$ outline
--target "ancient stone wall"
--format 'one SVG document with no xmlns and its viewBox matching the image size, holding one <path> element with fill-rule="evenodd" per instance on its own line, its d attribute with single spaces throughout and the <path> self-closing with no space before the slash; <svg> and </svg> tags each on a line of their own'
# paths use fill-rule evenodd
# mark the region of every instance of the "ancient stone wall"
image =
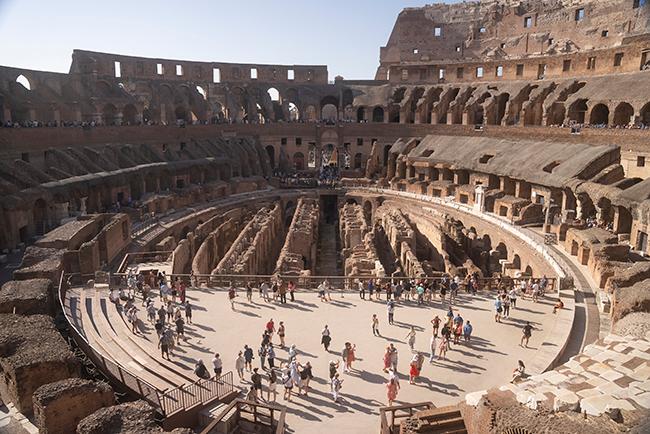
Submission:
<svg viewBox="0 0 650 434">
<path fill-rule="evenodd" d="M 32 315 L 37 314 L 52 315 L 54 311 L 55 292 L 49 279 L 29 279 L 31 280 L 12 281 L 5 283 L 0 290 L 0 313 L 14 313 L 22 315 Z"/>
<path fill-rule="evenodd" d="M 75 432 L 80 421 L 100 408 L 114 405 L 115 399 L 112 388 L 107 383 L 98 383 L 77 378 L 72 378 L 42 385 L 33 394 L 35 424 L 41 434 L 66 434 Z"/>
<path fill-rule="evenodd" d="M 305 273 L 309 273 L 313 271 L 316 263 L 316 251 L 318 239 L 318 229 L 320 213 L 319 199 L 300 198 L 297 205 L 291 224 L 288 230 L 287 236 L 276 265 L 275 273 L 285 275 L 301 275 Z"/>
<path fill-rule="evenodd" d="M 265 274 L 272 271 L 283 235 L 283 222 L 282 209 L 279 202 L 271 206 L 262 208 L 244 228 L 227 253 L 212 272 L 214 274 Z"/>
</svg>

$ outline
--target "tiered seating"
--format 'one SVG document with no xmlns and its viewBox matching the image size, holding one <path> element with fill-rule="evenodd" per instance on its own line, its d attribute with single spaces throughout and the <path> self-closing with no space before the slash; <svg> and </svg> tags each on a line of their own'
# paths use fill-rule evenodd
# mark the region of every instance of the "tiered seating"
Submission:
<svg viewBox="0 0 650 434">
<path fill-rule="evenodd" d="M 107 288 L 91 288 L 69 291 L 67 295 L 66 309 L 71 321 L 94 348 L 101 353 L 103 357 L 118 364 L 141 379 L 149 383 L 161 391 L 196 381 L 191 366 L 183 367 L 161 358 L 157 346 L 157 338 L 155 332 L 137 335 L 133 333 L 122 312 L 122 306 L 117 306 L 109 300 Z M 139 314 L 141 330 L 147 327 L 142 321 L 145 317 L 143 308 Z"/>
</svg>

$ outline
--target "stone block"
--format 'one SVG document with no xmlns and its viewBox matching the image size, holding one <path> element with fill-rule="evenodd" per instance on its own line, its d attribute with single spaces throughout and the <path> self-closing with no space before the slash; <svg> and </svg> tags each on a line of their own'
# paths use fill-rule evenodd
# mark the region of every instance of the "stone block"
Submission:
<svg viewBox="0 0 650 434">
<path fill-rule="evenodd" d="M 32 395 L 37 388 L 47 383 L 78 376 L 80 369 L 79 362 L 55 327 L 52 318 L 44 315 L 37 315 L 25 316 L 10 314 L 0 314 L 0 396 L 5 403 L 12 402 L 18 410 L 28 416 L 32 415 Z"/>
<path fill-rule="evenodd" d="M 54 311 L 54 303 L 52 287 L 52 282 L 48 279 L 31 279 L 19 281 L 11 281 L 4 284 L 0 290 L 0 313 L 13 313 L 26 315 L 41 314 L 52 315 Z"/>
<path fill-rule="evenodd" d="M 106 383 L 100 383 L 76 378 L 73 378 L 43 385 L 36 390 L 33 395 L 35 423 L 39 430 L 40 434 L 65 434 L 74 432 L 80 421 L 100 408 L 114 405 L 115 399 L 112 388 Z"/>
<path fill-rule="evenodd" d="M 609 405 L 616 400 L 612 396 L 608 395 L 595 395 L 597 396 L 586 397 L 580 401 L 580 407 L 582 411 L 591 416 L 598 416 L 604 413 Z"/>
</svg>

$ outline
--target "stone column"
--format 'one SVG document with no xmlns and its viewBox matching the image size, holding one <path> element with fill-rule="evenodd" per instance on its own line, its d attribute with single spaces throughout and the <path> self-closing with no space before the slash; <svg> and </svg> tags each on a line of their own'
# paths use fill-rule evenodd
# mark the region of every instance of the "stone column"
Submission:
<svg viewBox="0 0 650 434">
<path fill-rule="evenodd" d="M 87 214 L 87 209 L 86 204 L 88 197 L 81 197 L 80 200 L 80 207 L 79 211 L 82 216 Z"/>
<path fill-rule="evenodd" d="M 481 185 L 477 185 L 475 189 L 475 197 L 474 210 L 477 212 L 481 212 L 481 214 L 484 210 L 485 200 L 485 190 L 483 186 Z"/>
</svg>

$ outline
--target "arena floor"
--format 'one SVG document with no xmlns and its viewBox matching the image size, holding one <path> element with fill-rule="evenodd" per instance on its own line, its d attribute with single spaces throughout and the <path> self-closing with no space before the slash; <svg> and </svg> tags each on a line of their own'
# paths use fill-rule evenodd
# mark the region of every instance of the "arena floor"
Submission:
<svg viewBox="0 0 650 434">
<path fill-rule="evenodd" d="M 447 310 L 438 299 L 429 306 L 419 306 L 412 302 L 398 304 L 395 314 L 395 325 L 388 326 L 385 301 L 362 301 L 356 293 L 332 293 L 332 302 L 321 302 L 316 293 L 297 293 L 295 304 L 265 303 L 255 292 L 252 304 L 247 303 L 244 292 L 238 295 L 235 312 L 231 310 L 225 291 L 205 288 L 194 288 L 188 291 L 188 297 L 194 307 L 194 324 L 186 326 L 187 341 L 182 343 L 171 359 L 191 370 L 196 359 L 201 358 L 209 369 L 214 352 L 220 352 L 225 371 L 234 370 L 235 358 L 245 343 L 252 347 L 256 355 L 253 366 L 260 366 L 257 352 L 265 325 L 269 319 L 286 323 L 286 345 L 297 344 L 300 363 L 310 361 L 316 378 L 311 384 L 313 388 L 308 397 L 295 397 L 287 406 L 287 423 L 291 432 L 306 433 L 326 428 L 327 432 L 360 433 L 379 426 L 379 408 L 386 405 L 386 389 L 387 375 L 383 373 L 383 354 L 387 345 L 393 342 L 399 352 L 400 391 L 395 404 L 431 401 L 437 406 L 449 405 L 463 399 L 466 393 L 485 389 L 508 382 L 519 358 L 526 363 L 532 360 L 554 318 L 551 298 L 537 302 L 519 299 L 518 308 L 511 311 L 511 317 L 498 324 L 494 321 L 492 295 L 459 295 L 455 309 L 475 327 L 470 345 L 452 346 L 445 361 L 428 362 L 431 320 L 436 314 L 443 318 Z M 328 382 L 328 361 L 340 358 L 340 352 L 346 340 L 357 345 L 357 359 L 352 373 L 340 375 L 344 379 L 341 404 L 333 403 Z M 412 355 L 405 338 L 411 324 L 418 331 L 415 348 L 426 353 L 427 359 L 416 386 L 408 383 L 408 365 Z M 520 347 L 521 328 L 528 320 L 535 328 L 528 349 Z M 327 353 L 320 344 L 321 330 L 326 323 L 332 334 L 331 352 Z M 372 336 L 371 319 L 373 312 L 379 316 L 381 337 Z M 235 373 L 235 384 L 245 391 L 250 384 L 248 372 L 245 381 L 240 383 Z M 287 360 L 287 350 L 277 349 L 276 363 Z M 152 324 L 145 324 L 146 338 L 154 340 Z M 285 404 L 280 383 L 277 403 Z M 273 343 L 280 343 L 275 335 Z M 264 383 L 266 397 L 266 375 Z"/>
</svg>

